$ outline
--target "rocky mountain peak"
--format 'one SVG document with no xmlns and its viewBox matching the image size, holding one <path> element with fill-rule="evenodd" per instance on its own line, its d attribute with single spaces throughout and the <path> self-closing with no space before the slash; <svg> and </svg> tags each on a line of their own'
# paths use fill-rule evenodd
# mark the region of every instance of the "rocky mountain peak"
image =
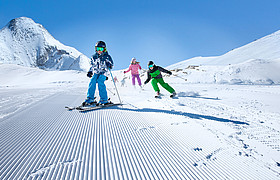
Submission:
<svg viewBox="0 0 280 180">
<path fill-rule="evenodd" d="M 0 63 L 17 64 L 30 67 L 38 67 L 42 69 L 49 70 L 88 70 L 88 63 L 89 59 L 84 55 L 78 51 L 76 49 L 62 44 L 58 41 L 40 24 L 35 23 L 32 19 L 25 17 L 21 17 L 11 20 L 0 32 L 0 49 L 2 53 L 0 55 Z"/>
</svg>

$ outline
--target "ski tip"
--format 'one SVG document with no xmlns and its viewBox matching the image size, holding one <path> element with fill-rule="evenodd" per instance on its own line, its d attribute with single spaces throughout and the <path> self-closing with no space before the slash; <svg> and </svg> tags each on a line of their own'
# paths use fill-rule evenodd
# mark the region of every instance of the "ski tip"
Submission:
<svg viewBox="0 0 280 180">
<path fill-rule="evenodd" d="M 74 107 L 71 107 L 65 106 L 65 108 L 69 111 L 71 111 L 77 108 Z"/>
</svg>

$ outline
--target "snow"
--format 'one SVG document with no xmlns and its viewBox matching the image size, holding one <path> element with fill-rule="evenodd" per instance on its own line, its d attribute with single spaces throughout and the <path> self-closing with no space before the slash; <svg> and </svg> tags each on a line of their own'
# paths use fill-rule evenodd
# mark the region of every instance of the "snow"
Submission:
<svg viewBox="0 0 280 180">
<path fill-rule="evenodd" d="M 251 59 L 242 63 L 235 64 L 229 65 L 210 65 L 192 66 L 188 65 L 189 63 L 184 64 L 180 64 L 176 66 L 171 66 L 167 68 L 171 69 L 175 67 L 177 75 L 188 80 L 189 83 L 206 83 L 229 84 L 244 84 L 265 85 L 269 85 L 273 84 L 280 85 L 280 75 L 279 71 L 280 67 L 280 58 L 277 59 L 270 60 L 258 59 Z"/>
<path fill-rule="evenodd" d="M 85 72 L 75 71 L 45 71 L 40 69 L 8 64 L 1 64 L 0 69 L 0 108 L 0 142 L 1 146 L 0 171 L 0 179 L 51 179 L 171 179 L 279 179 L 280 171 L 279 167 L 280 159 L 280 114 L 278 106 L 280 97 L 280 85 L 247 85 L 204 83 L 191 83 L 175 76 L 164 76 L 165 81 L 171 85 L 176 90 L 178 95 L 175 99 L 171 99 L 168 92 L 162 89 L 162 99 L 155 99 L 153 90 L 150 84 L 145 85 L 143 90 L 139 87 L 131 86 L 131 77 L 128 73 L 124 75 L 122 71 L 112 71 L 113 77 L 117 77 L 116 86 L 124 105 L 100 110 L 87 112 L 67 111 L 64 106 L 75 106 L 80 104 L 86 97 L 87 86 L 89 82 Z M 109 96 L 114 103 L 119 101 L 111 78 L 106 82 Z M 142 70 L 141 78 L 143 83 L 147 74 Z M 173 69 L 173 74 L 182 73 Z M 124 78 L 125 84 L 120 83 Z"/>
<path fill-rule="evenodd" d="M 280 71 L 280 31 L 276 32 L 239 48 L 233 50 L 223 55 L 214 57 L 197 57 L 190 59 L 171 65 L 166 68 L 171 69 L 176 69 L 180 71 L 178 74 L 183 77 L 187 79 L 191 83 L 207 83 L 230 84 L 251 84 L 260 85 L 279 84 L 280 76 L 279 69 Z"/>
<path fill-rule="evenodd" d="M 40 24 L 35 23 L 32 19 L 25 17 L 21 17 L 11 20 L 5 27 L 0 30 L 0 63 L 11 64 L 16 64 L 29 67 L 38 67 L 42 69 L 49 70 L 80 70 L 87 71 L 89 67 L 89 60 L 86 56 L 79 52 L 74 48 L 64 45 L 58 41 Z"/>
<path fill-rule="evenodd" d="M 261 59 L 268 60 L 279 59 L 280 57 L 280 47 L 279 43 L 280 39 L 280 29 L 279 31 L 264 37 L 241 47 L 234 49 L 223 55 L 214 57 L 197 57 L 180 62 L 176 64 L 170 66 L 171 69 L 181 64 L 188 65 L 222 65 L 237 64 L 242 63 L 249 60 L 256 59 Z"/>
<path fill-rule="evenodd" d="M 44 71 L 31 64 L 35 62 L 27 56 L 33 51 L 20 54 L 21 48 L 30 50 L 29 45 L 33 43 L 41 43 L 40 39 L 11 48 L 11 41 L 15 40 L 4 27 L 0 33 L 0 50 L 6 56 L 1 56 L 0 77 L 0 179 L 280 179 L 280 113 L 279 109 L 280 89 L 280 69 L 279 32 L 280 31 L 218 57 L 198 57 L 165 67 L 173 72 L 171 76 L 163 73 L 165 82 L 169 83 L 177 92 L 177 96 L 172 100 L 169 93 L 160 87 L 162 95 L 161 99 L 154 98 L 155 93 L 150 83 L 146 84 L 143 88 L 131 86 L 131 75 L 120 70 L 112 71 L 112 76 L 117 78 L 116 89 L 110 75 L 106 84 L 109 96 L 113 102 L 118 103 L 117 90 L 124 105 L 86 112 L 68 111 L 63 107 L 80 105 L 86 97 L 87 87 L 90 80 L 84 71 L 79 71 L 82 62 L 86 68 L 88 61 L 79 60 L 78 66 L 70 70 L 66 70 L 72 63 L 72 59 L 68 56 L 58 63 L 48 62 Z M 46 33 L 48 42 L 58 45 L 56 40 Z M 142 83 L 146 78 L 146 70 L 140 70 Z M 34 21 L 23 18 L 34 27 Z M 82 58 L 78 52 L 74 56 Z M 45 71 L 53 69 L 65 71 Z"/>
</svg>

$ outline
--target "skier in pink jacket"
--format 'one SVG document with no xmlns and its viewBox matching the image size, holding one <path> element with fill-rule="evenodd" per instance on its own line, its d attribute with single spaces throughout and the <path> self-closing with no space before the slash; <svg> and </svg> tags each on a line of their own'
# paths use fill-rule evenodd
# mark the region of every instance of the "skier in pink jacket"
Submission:
<svg viewBox="0 0 280 180">
<path fill-rule="evenodd" d="M 123 72 L 126 73 L 130 71 L 131 71 L 132 79 L 132 84 L 135 88 L 135 78 L 137 78 L 138 84 L 142 89 L 142 87 L 141 78 L 140 80 L 138 69 L 142 70 L 140 69 L 142 69 L 140 65 L 139 66 L 139 62 L 136 61 L 136 58 L 132 58 L 132 60 L 128 70 Z"/>
</svg>

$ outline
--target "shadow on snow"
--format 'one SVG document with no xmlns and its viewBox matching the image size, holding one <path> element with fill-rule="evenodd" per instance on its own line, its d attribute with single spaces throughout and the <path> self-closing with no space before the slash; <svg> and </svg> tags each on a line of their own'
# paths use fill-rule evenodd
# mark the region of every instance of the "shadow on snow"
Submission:
<svg viewBox="0 0 280 180">
<path fill-rule="evenodd" d="M 248 125 L 250 124 L 245 122 L 233 120 L 222 118 L 212 116 L 196 114 L 184 112 L 177 111 L 171 110 L 154 109 L 150 108 L 137 109 L 123 108 L 119 108 L 119 110 L 131 111 L 136 112 L 141 112 L 164 113 L 174 115 L 179 115 L 194 119 L 199 119 L 197 120 L 205 119 L 220 122 L 231 123 L 241 125 Z"/>
<path fill-rule="evenodd" d="M 214 98 L 208 97 L 204 97 L 199 94 L 199 93 L 194 92 L 190 91 L 192 92 L 180 92 L 176 95 L 178 95 L 178 97 L 183 97 L 198 98 L 202 99 L 215 100 L 220 100 L 218 97 Z"/>
</svg>

